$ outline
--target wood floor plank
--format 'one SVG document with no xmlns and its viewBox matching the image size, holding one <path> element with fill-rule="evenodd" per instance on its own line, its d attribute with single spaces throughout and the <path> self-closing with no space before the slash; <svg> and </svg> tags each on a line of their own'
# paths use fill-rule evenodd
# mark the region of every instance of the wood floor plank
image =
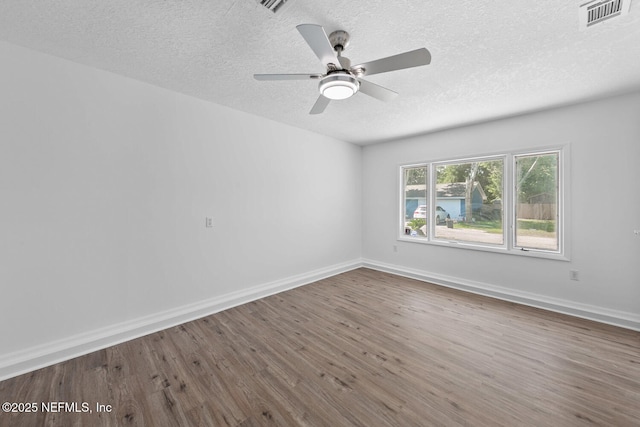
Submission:
<svg viewBox="0 0 640 427">
<path fill-rule="evenodd" d="M 640 426 L 640 333 L 463 292 L 371 270 L 359 269 L 262 299 L 59 364 L 0 382 L 0 402 L 78 403 L 64 410 L 30 413 L 0 413 L 0 426 L 399 426 L 593 426 Z M 97 404 L 110 405 L 111 410 L 98 411 Z M 91 411 L 74 410 L 87 402 Z"/>
</svg>

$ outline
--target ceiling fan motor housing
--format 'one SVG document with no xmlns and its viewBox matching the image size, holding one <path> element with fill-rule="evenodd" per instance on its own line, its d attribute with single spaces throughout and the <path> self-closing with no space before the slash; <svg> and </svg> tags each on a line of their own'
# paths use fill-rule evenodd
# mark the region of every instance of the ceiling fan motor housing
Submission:
<svg viewBox="0 0 640 427">
<path fill-rule="evenodd" d="M 329 40 L 331 44 L 335 51 L 340 52 L 345 49 L 346 49 L 349 43 L 350 37 L 349 33 L 345 31 L 341 30 L 337 30 L 332 32 L 329 36 Z"/>
</svg>

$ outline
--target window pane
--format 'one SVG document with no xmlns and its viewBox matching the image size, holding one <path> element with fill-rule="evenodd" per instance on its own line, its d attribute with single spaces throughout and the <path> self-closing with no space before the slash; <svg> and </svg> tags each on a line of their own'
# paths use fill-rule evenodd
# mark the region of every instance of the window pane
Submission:
<svg viewBox="0 0 640 427">
<path fill-rule="evenodd" d="M 503 194 L 503 178 L 504 162 L 502 158 L 495 160 L 449 164 L 436 166 L 436 204 L 433 208 L 433 215 L 435 226 L 435 237 L 441 239 L 500 245 L 504 245 L 503 214 L 502 200 Z"/>
<path fill-rule="evenodd" d="M 426 208 L 427 202 L 427 166 L 415 167 L 404 168 L 403 177 L 404 199 L 403 234 L 413 236 L 427 236 L 426 222 L 427 214 Z"/>
<path fill-rule="evenodd" d="M 515 247 L 556 251 L 559 251 L 558 229 L 558 166 L 559 156 L 557 152 L 531 155 L 516 156 L 516 189 L 517 197 L 515 209 L 516 222 Z"/>
</svg>

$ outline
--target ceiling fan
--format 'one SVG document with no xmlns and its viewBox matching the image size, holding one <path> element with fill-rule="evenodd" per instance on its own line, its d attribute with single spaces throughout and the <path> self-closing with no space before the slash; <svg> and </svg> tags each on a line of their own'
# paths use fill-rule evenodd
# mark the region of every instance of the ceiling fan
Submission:
<svg viewBox="0 0 640 427">
<path fill-rule="evenodd" d="M 359 92 L 383 101 L 389 101 L 396 97 L 398 93 L 363 79 L 361 77 L 430 64 L 431 56 L 427 48 L 422 48 L 364 63 L 352 66 L 350 60 L 342 55 L 343 50 L 348 46 L 350 35 L 345 31 L 340 30 L 332 32 L 328 37 L 322 26 L 313 24 L 301 24 L 296 27 L 302 36 L 326 68 L 326 73 L 304 74 L 254 74 L 255 80 L 319 80 L 319 88 L 320 95 L 309 114 L 321 114 L 332 100 L 339 100 L 348 98 Z"/>
</svg>

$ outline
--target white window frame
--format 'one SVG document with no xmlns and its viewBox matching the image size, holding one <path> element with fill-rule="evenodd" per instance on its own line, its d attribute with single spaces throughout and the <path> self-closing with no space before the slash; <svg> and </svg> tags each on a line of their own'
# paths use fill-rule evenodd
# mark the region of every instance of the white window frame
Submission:
<svg viewBox="0 0 640 427">
<path fill-rule="evenodd" d="M 506 254 L 519 256 L 551 259 L 565 261 L 570 261 L 570 236 L 568 224 L 568 220 L 570 213 L 570 193 L 568 189 L 570 173 L 570 144 L 505 151 L 498 153 L 423 161 L 403 164 L 399 164 L 399 214 L 398 241 L 438 246 L 442 246 Z M 427 236 L 405 236 L 405 203 L 404 170 L 408 168 L 427 167 L 427 196 L 430 208 L 436 206 L 436 200 L 437 196 L 435 188 L 437 166 L 442 165 L 496 160 L 503 159 L 503 196 L 502 201 L 503 213 L 503 245 L 461 241 L 453 241 L 435 237 L 434 210 L 429 208 L 427 217 L 428 229 Z M 515 230 L 516 174 L 515 161 L 517 156 L 553 154 L 558 153 L 558 219 L 556 223 L 558 243 L 558 251 L 530 248 L 522 248 L 515 245 Z"/>
<path fill-rule="evenodd" d="M 524 252 L 536 252 L 556 254 L 560 255 L 563 254 L 563 249 L 565 245 L 565 233 L 564 232 L 566 220 L 564 213 L 565 210 L 564 183 L 565 178 L 563 173 L 565 168 L 563 159 L 564 153 L 562 149 L 553 149 L 549 150 L 545 150 L 527 151 L 519 153 L 513 153 L 511 162 L 512 174 L 512 191 L 514 203 L 511 204 L 511 224 L 513 224 L 514 230 L 510 236 L 512 249 Z M 516 157 L 525 156 L 548 155 L 551 154 L 558 154 L 558 172 L 557 176 L 558 194 L 556 231 L 558 242 L 558 251 L 553 251 L 516 245 L 516 238 L 515 225 L 517 220 L 516 215 L 515 203 L 517 203 L 516 190 L 517 180 Z"/>
</svg>

